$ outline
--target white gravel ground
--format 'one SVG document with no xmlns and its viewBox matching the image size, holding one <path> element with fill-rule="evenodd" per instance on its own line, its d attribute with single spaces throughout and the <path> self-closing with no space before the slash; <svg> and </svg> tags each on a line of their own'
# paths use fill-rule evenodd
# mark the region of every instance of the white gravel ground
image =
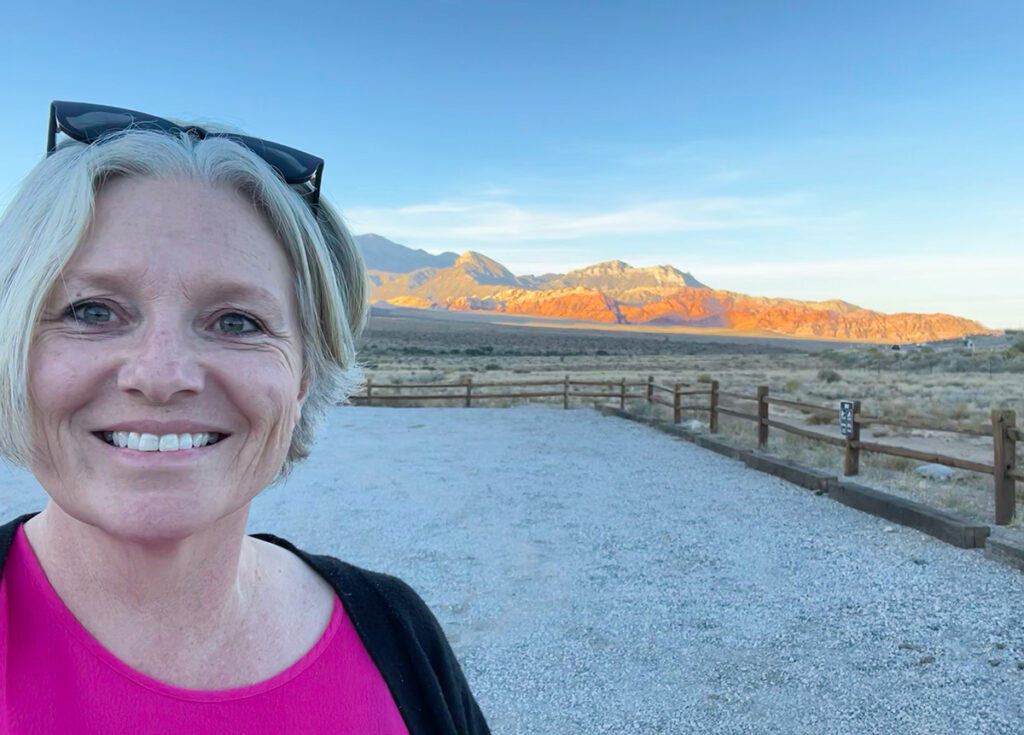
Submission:
<svg viewBox="0 0 1024 735">
<path fill-rule="evenodd" d="M 446 629 L 495 733 L 1021 733 L 1024 720 L 1024 575 L 973 552 L 956 549 L 910 529 L 897 527 L 648 428 L 588 411 L 530 407 L 517 409 L 342 408 L 332 414 L 316 450 L 286 484 L 269 490 L 254 503 L 250 529 L 277 533 L 308 549 L 402 576 L 425 597 Z M 43 495 L 29 476 L 5 468 L 0 471 L 0 508 L 5 518 L 42 506 Z"/>
</svg>

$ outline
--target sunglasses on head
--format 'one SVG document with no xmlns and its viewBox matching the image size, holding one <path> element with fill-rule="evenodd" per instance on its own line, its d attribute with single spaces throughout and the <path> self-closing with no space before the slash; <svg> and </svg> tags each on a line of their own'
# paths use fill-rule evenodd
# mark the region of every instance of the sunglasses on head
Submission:
<svg viewBox="0 0 1024 735">
<path fill-rule="evenodd" d="M 207 131 L 201 127 L 192 125 L 183 126 L 162 118 L 132 110 L 95 104 L 61 101 L 51 102 L 47 144 L 47 157 L 56 150 L 56 133 L 61 132 L 82 143 L 91 144 L 105 135 L 127 130 L 149 130 L 174 135 L 185 133 L 201 139 L 212 137 L 227 138 L 247 148 L 268 163 L 288 185 L 308 183 L 313 184 L 313 190 L 303 195 L 315 212 L 318 205 L 324 163 L 323 159 L 287 146 L 254 137 L 229 133 Z"/>
</svg>

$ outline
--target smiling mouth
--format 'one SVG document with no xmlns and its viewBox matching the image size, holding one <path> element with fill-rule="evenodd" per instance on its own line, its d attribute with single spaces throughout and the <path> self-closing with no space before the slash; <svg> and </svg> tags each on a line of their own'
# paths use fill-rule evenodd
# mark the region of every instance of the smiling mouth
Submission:
<svg viewBox="0 0 1024 735">
<path fill-rule="evenodd" d="M 227 434 L 201 432 L 193 434 L 187 433 L 158 435 L 147 433 L 102 431 L 93 433 L 98 439 L 115 448 L 147 452 L 171 452 L 202 448 L 214 445 L 228 436 Z"/>
</svg>

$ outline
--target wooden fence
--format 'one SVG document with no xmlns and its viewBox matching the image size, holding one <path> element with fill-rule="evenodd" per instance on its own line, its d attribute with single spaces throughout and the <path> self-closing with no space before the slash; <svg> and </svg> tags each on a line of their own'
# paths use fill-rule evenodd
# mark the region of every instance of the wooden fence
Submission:
<svg viewBox="0 0 1024 735">
<path fill-rule="evenodd" d="M 648 392 L 630 391 L 639 387 L 647 388 L 653 381 L 612 381 L 574 380 L 567 374 L 563 379 L 492 382 L 474 382 L 471 377 L 456 383 L 415 383 L 375 384 L 368 379 L 363 394 L 352 396 L 352 402 L 362 405 L 387 405 L 391 403 L 416 403 L 422 401 L 456 401 L 467 407 L 471 407 L 474 400 L 517 399 L 560 398 L 564 408 L 569 408 L 570 400 L 575 398 L 606 399 L 618 401 L 620 408 L 625 409 L 627 400 L 646 399 Z M 516 388 L 525 388 L 525 391 L 509 391 Z M 421 393 L 422 390 L 432 390 L 432 393 Z"/>
<path fill-rule="evenodd" d="M 844 449 L 844 476 L 854 476 L 859 473 L 860 455 L 864 452 L 894 456 L 987 474 L 993 477 L 996 525 L 1008 525 L 1015 516 L 1015 482 L 1024 480 L 1024 467 L 1017 467 L 1016 441 L 1024 441 L 1024 432 L 1017 428 L 1015 411 L 993 409 L 989 425 L 964 426 L 925 418 L 899 419 L 868 415 L 862 412 L 861 401 L 854 401 L 850 434 L 843 436 L 828 435 L 772 417 L 771 407 L 794 409 L 808 416 L 834 419 L 839 425 L 839 408 L 773 397 L 767 385 L 758 386 L 755 395 L 721 390 L 717 380 L 698 384 L 683 383 L 661 384 L 650 375 L 646 381 L 610 381 L 576 380 L 567 375 L 562 379 L 491 382 L 474 382 L 470 377 L 459 383 L 379 384 L 367 381 L 365 393 L 351 397 L 353 402 L 362 405 L 413 404 L 432 401 L 454 401 L 469 408 L 476 402 L 498 399 L 526 400 L 559 399 L 566 410 L 573 399 L 606 399 L 625 409 L 629 400 L 671 408 L 674 423 L 680 423 L 684 411 L 706 413 L 709 433 L 719 433 L 719 416 L 724 415 L 757 423 L 758 449 L 767 450 L 770 429 L 776 429 Z M 959 435 L 991 438 L 993 442 L 993 461 L 989 464 L 933 452 L 860 440 L 861 427 L 875 425 L 953 433 Z M 754 404 L 749 410 L 741 410 L 720 404 L 722 398 Z"/>
</svg>

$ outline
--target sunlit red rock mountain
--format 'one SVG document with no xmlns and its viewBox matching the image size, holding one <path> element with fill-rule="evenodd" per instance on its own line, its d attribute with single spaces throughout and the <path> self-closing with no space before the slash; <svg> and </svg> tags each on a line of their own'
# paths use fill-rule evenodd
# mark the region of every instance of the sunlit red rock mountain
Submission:
<svg viewBox="0 0 1024 735">
<path fill-rule="evenodd" d="M 609 323 L 767 331 L 786 336 L 884 342 L 915 342 L 947 339 L 990 331 L 978 322 L 946 314 L 884 314 L 841 301 L 809 302 L 780 298 L 757 297 L 709 288 L 690 275 L 667 265 L 636 269 L 618 260 L 601 263 L 567 273 L 517 277 L 498 262 L 476 252 L 431 254 L 406 248 L 374 234 L 355 237 L 368 266 L 372 303 L 415 308 L 494 312 L 541 317 L 578 319 Z"/>
</svg>

